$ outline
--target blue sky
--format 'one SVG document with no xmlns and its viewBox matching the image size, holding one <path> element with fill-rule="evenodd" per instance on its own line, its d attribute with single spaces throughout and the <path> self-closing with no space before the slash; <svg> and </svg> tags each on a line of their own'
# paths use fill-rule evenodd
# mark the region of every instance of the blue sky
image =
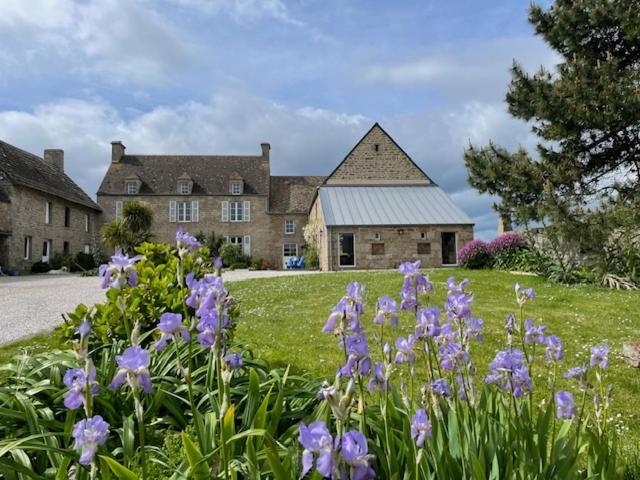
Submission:
<svg viewBox="0 0 640 480">
<path fill-rule="evenodd" d="M 94 194 L 110 159 L 110 140 L 121 139 L 132 153 L 258 153 L 261 140 L 272 144 L 272 174 L 328 174 L 375 121 L 379 122 L 430 176 L 443 186 L 476 222 L 476 235 L 487 239 L 495 235 L 496 218 L 490 207 L 492 200 L 469 189 L 461 153 L 469 142 L 482 146 L 492 139 L 510 148 L 536 145 L 527 125 L 509 118 L 503 99 L 513 58 L 530 70 L 555 64 L 556 56 L 534 34 L 527 20 L 529 1 L 285 0 L 3 0 L 0 4 L 0 139 L 41 155 L 43 148 L 64 148 L 67 172 L 90 194 Z"/>
</svg>

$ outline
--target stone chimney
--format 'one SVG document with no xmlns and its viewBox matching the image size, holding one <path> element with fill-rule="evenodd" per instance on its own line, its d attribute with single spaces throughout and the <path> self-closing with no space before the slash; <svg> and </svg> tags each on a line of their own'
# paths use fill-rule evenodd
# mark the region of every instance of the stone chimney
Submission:
<svg viewBox="0 0 640 480">
<path fill-rule="evenodd" d="M 119 163 L 122 158 L 125 154 L 125 148 L 124 144 L 120 141 L 113 141 L 111 142 L 112 148 L 112 163 Z"/>
<path fill-rule="evenodd" d="M 498 221 L 498 235 L 500 235 L 513 229 L 511 219 L 509 215 L 505 214 L 499 214 Z"/>
<path fill-rule="evenodd" d="M 270 151 L 270 144 L 268 143 L 261 143 L 262 155 L 263 159 L 268 162 L 269 161 Z"/>
<path fill-rule="evenodd" d="M 60 149 L 45 149 L 44 151 L 43 158 L 44 162 L 58 169 L 59 171 L 64 172 L 64 150 Z"/>
</svg>

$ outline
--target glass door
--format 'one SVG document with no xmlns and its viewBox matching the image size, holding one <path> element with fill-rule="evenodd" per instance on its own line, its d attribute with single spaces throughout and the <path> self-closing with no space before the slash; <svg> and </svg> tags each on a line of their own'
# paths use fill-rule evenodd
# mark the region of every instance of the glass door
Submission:
<svg viewBox="0 0 640 480">
<path fill-rule="evenodd" d="M 344 267 L 355 267 L 355 241 L 353 233 L 339 233 L 339 266 Z"/>
<path fill-rule="evenodd" d="M 442 256 L 442 265 L 457 265 L 457 259 L 456 236 L 455 232 L 441 232 Z"/>
</svg>

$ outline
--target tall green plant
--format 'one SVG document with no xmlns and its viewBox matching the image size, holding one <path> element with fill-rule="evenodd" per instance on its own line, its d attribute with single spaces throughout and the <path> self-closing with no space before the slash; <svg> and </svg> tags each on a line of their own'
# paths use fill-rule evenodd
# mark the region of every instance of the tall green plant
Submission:
<svg viewBox="0 0 640 480">
<path fill-rule="evenodd" d="M 130 201 L 124 202 L 122 212 L 122 218 L 113 220 L 107 223 L 102 227 L 101 232 L 102 241 L 113 250 L 121 249 L 127 252 L 133 252 L 135 248 L 145 242 L 151 241 L 151 229 L 153 221 L 153 213 L 149 206 L 142 202 L 138 201 Z"/>
</svg>

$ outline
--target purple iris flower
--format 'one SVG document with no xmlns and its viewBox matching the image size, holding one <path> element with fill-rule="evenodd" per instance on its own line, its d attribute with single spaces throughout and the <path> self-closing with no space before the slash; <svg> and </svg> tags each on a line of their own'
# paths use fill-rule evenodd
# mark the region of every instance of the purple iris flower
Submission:
<svg viewBox="0 0 640 480">
<path fill-rule="evenodd" d="M 200 344 L 206 348 L 211 348 L 215 346 L 219 333 L 218 320 L 218 316 L 217 312 L 213 311 L 206 316 L 202 317 L 196 328 L 200 332 L 197 337 Z M 222 332 L 223 338 L 224 336 L 224 332 Z"/>
<path fill-rule="evenodd" d="M 228 294 L 221 277 L 209 273 L 199 280 L 195 280 L 193 273 L 189 273 L 185 280 L 187 285 L 191 290 L 190 294 L 185 303 L 196 310 L 196 315 L 201 316 L 204 311 L 213 309 L 220 305 L 224 305 Z"/>
<path fill-rule="evenodd" d="M 346 363 L 340 370 L 341 375 L 349 377 L 355 372 L 357 372 L 362 376 L 368 376 L 371 370 L 371 360 L 368 354 L 369 353 L 369 349 L 366 336 L 363 332 L 361 332 L 354 335 L 345 337 L 347 359 Z"/>
<path fill-rule="evenodd" d="M 232 370 L 236 370 L 242 368 L 243 362 L 242 355 L 239 353 L 233 353 L 231 354 L 227 354 L 224 358 L 225 363 L 228 369 Z"/>
<path fill-rule="evenodd" d="M 90 394 L 94 396 L 98 394 L 98 384 L 96 380 L 96 369 L 92 367 L 87 378 L 84 370 L 71 368 L 66 371 L 63 380 L 64 385 L 69 389 L 64 398 L 64 403 L 65 407 L 71 410 L 77 409 L 84 405 L 86 400 L 86 393 L 87 383 L 90 390 Z"/>
<path fill-rule="evenodd" d="M 384 370 L 384 365 L 381 363 L 375 363 L 372 370 L 372 375 L 370 379 L 368 384 L 368 388 L 369 392 L 379 391 L 383 391 L 387 390 L 388 386 Z"/>
<path fill-rule="evenodd" d="M 201 247 L 201 245 L 196 238 L 188 233 L 184 232 L 182 228 L 178 228 L 176 232 L 176 241 L 179 254 L 180 257 L 183 257 L 185 253 L 194 251 Z"/>
<path fill-rule="evenodd" d="M 322 331 L 324 333 L 333 333 L 335 334 L 342 333 L 343 326 L 342 321 L 344 318 L 346 329 L 355 333 L 363 331 L 358 318 L 358 314 L 351 303 L 348 296 L 344 296 L 332 310 Z"/>
<path fill-rule="evenodd" d="M 517 302 L 520 306 L 524 305 L 528 300 L 535 299 L 537 295 L 533 289 L 529 288 L 524 289 L 518 284 L 520 283 L 515 283 L 514 288 L 516 294 L 516 298 Z"/>
<path fill-rule="evenodd" d="M 153 389 L 148 368 L 150 363 L 150 356 L 148 351 L 138 346 L 133 346 L 126 349 L 121 356 L 116 356 L 116 361 L 118 365 L 119 369 L 110 385 L 110 389 L 116 390 L 122 386 L 127 381 L 133 390 L 140 387 L 147 393 L 152 393 Z"/>
<path fill-rule="evenodd" d="M 447 310 L 447 314 L 450 319 L 465 319 L 470 316 L 471 311 L 470 308 L 473 303 L 474 296 L 463 291 L 449 293 L 445 302 L 445 309 Z"/>
<path fill-rule="evenodd" d="M 594 346 L 591 351 L 590 364 L 591 367 L 598 366 L 603 369 L 605 369 L 608 367 L 609 347 L 605 344 L 601 344 L 603 345 Z"/>
<path fill-rule="evenodd" d="M 415 339 L 414 335 L 410 334 L 406 339 L 403 337 L 398 337 L 395 344 L 397 351 L 396 356 L 394 361 L 396 364 L 409 363 L 415 363 L 416 359 L 416 355 L 414 349 Z"/>
<path fill-rule="evenodd" d="M 432 432 L 431 423 L 424 409 L 419 409 L 413 414 L 411 421 L 411 437 L 416 443 L 417 447 L 422 448 L 426 439 L 431 438 Z"/>
<path fill-rule="evenodd" d="M 180 337 L 185 341 L 190 341 L 190 334 L 187 328 L 182 323 L 182 314 L 168 313 L 169 312 L 162 314 L 157 328 L 163 333 L 160 338 L 154 345 L 157 350 L 163 350 L 166 346 L 168 341 L 177 339 Z"/>
<path fill-rule="evenodd" d="M 524 353 L 520 350 L 515 349 L 498 352 L 492 361 L 489 365 L 491 373 L 485 378 L 486 383 L 495 384 L 502 390 L 511 393 L 514 397 L 519 398 L 531 391 L 532 383 L 526 363 Z"/>
<path fill-rule="evenodd" d="M 440 364 L 443 369 L 447 371 L 458 371 L 462 370 L 464 366 L 469 364 L 470 360 L 470 354 L 457 342 L 450 342 L 439 347 Z"/>
<path fill-rule="evenodd" d="M 458 385 L 457 394 L 458 398 L 464 401 L 468 401 L 468 393 L 472 391 L 472 385 L 469 377 L 464 377 L 461 375 L 456 375 L 456 381 Z M 474 392 L 476 391 L 474 387 Z"/>
<path fill-rule="evenodd" d="M 345 433 L 342 438 L 341 443 L 341 450 L 342 458 L 346 465 L 350 467 L 350 474 L 349 478 L 353 480 L 367 480 L 375 478 L 375 471 L 370 467 L 370 463 L 372 456 L 368 454 L 368 449 L 367 440 L 361 432 L 353 430 Z"/>
<path fill-rule="evenodd" d="M 402 303 L 400 307 L 404 310 L 413 309 L 419 306 L 418 296 L 433 290 L 433 287 L 426 276 L 419 271 L 421 262 L 419 260 L 415 262 L 406 262 L 400 265 L 399 272 L 404 274 L 403 286 L 401 292 Z"/>
<path fill-rule="evenodd" d="M 85 318 L 78 327 L 77 332 L 80 336 L 81 341 L 82 340 L 88 336 L 91 332 L 92 331 L 92 327 L 89 321 Z"/>
<path fill-rule="evenodd" d="M 422 262 L 418 260 L 414 262 L 406 262 L 401 264 L 398 269 L 399 273 L 410 276 L 418 273 Z"/>
<path fill-rule="evenodd" d="M 390 297 L 383 295 L 378 300 L 376 304 L 377 313 L 373 320 L 374 324 L 383 325 L 387 319 L 390 323 L 393 328 L 398 327 L 398 322 L 397 305 L 396 301 Z"/>
<path fill-rule="evenodd" d="M 547 327 L 543 325 L 533 325 L 533 318 L 527 318 L 524 325 L 525 329 L 524 340 L 525 343 L 534 343 L 545 344 L 545 339 L 544 335 Z"/>
<path fill-rule="evenodd" d="M 96 452 L 99 446 L 105 444 L 109 435 L 109 424 L 103 420 L 101 416 L 97 415 L 86 419 L 84 419 L 75 424 L 72 431 L 72 435 L 75 441 L 73 447 L 81 452 L 79 462 L 83 465 L 90 465 L 94 458 Z"/>
<path fill-rule="evenodd" d="M 545 338 L 546 347 L 545 354 L 548 361 L 558 361 L 563 359 L 563 343 L 560 337 L 552 335 Z"/>
<path fill-rule="evenodd" d="M 432 307 L 428 308 L 425 308 L 419 311 L 417 317 L 417 323 L 415 329 L 415 335 L 417 339 L 424 339 L 428 337 L 437 337 L 440 333 L 440 326 L 439 322 L 440 310 L 436 307 Z"/>
<path fill-rule="evenodd" d="M 447 281 L 448 294 L 462 292 L 464 292 L 465 287 L 469 284 L 469 280 L 465 278 L 460 282 L 456 284 L 455 279 L 455 277 L 451 276 Z"/>
<path fill-rule="evenodd" d="M 444 397 L 447 398 L 451 397 L 451 390 L 448 383 L 444 378 L 441 378 L 431 382 L 431 387 L 435 393 Z"/>
<path fill-rule="evenodd" d="M 465 327 L 465 335 L 467 339 L 474 339 L 478 342 L 483 342 L 483 337 L 482 329 L 484 322 L 482 319 L 474 317 L 468 317 Z"/>
<path fill-rule="evenodd" d="M 326 425 L 323 421 L 316 421 L 308 425 L 301 423 L 299 427 L 299 435 L 298 440 L 303 447 L 302 463 L 303 465 L 302 478 L 310 471 L 314 464 L 314 457 L 317 471 L 324 477 L 331 477 L 335 466 L 334 451 L 334 444 L 333 439 Z"/>
<path fill-rule="evenodd" d="M 556 414 L 558 419 L 571 419 L 574 415 L 576 411 L 576 408 L 573 396 L 570 392 L 566 391 L 558 391 L 555 395 L 555 401 L 557 408 Z"/>
<path fill-rule="evenodd" d="M 220 256 L 216 256 L 218 257 L 215 257 L 213 262 L 213 266 L 217 273 L 219 274 L 223 266 L 222 257 Z"/>
<path fill-rule="evenodd" d="M 99 266 L 99 277 L 103 280 L 101 285 L 103 289 L 109 287 L 119 289 L 128 283 L 131 286 L 137 286 L 137 272 L 134 264 L 144 257 L 140 255 L 130 258 L 127 253 L 123 255 L 119 248 L 112 257 L 110 263 Z"/>
<path fill-rule="evenodd" d="M 357 282 L 353 281 L 348 284 L 347 289 L 347 299 L 352 306 L 355 313 L 359 315 L 364 313 L 364 307 L 363 298 L 365 286 Z"/>
<path fill-rule="evenodd" d="M 567 372 L 565 373 L 564 378 L 567 379 L 580 378 L 587 374 L 587 370 L 586 366 L 579 366 L 577 367 L 572 368 Z"/>
</svg>

